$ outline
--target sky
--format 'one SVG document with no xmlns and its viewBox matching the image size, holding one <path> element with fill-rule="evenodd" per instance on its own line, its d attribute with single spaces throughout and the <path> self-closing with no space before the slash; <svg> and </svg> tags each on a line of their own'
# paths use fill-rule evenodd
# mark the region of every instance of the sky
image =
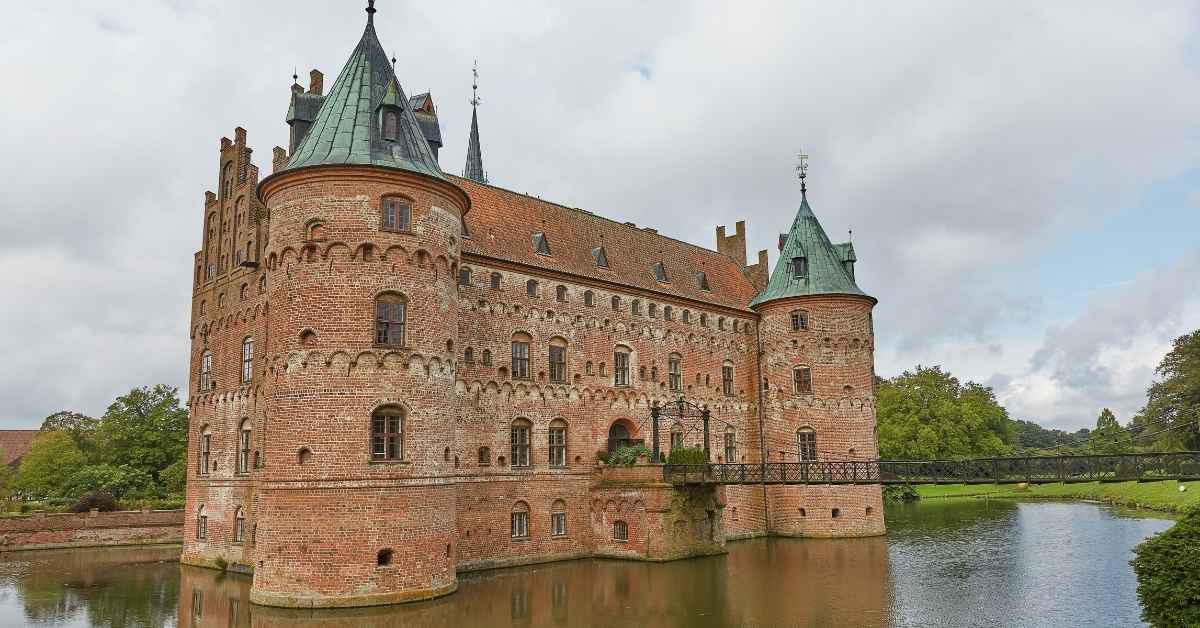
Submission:
<svg viewBox="0 0 1200 628">
<path fill-rule="evenodd" d="M 1092 425 L 1101 407 L 1111 407 L 1123 423 L 1136 412 L 1172 339 L 1200 327 L 1200 7 L 1194 3 L 1066 2 L 535 2 L 472 3 L 377 0 L 376 28 L 407 94 L 432 91 L 443 131 L 442 168 L 461 173 L 469 130 L 472 62 L 478 59 L 482 154 L 490 182 L 714 248 L 714 226 L 746 219 L 751 251 L 770 249 L 799 206 L 796 153 L 809 154 L 809 202 L 834 241 L 853 230 L 859 286 L 880 300 L 875 312 L 878 374 L 892 376 L 919 365 L 940 365 L 960 378 L 990 385 L 1013 417 L 1070 430 Z M 243 125 L 261 173 L 269 172 L 272 146 L 287 144 L 286 114 L 292 71 L 322 70 L 329 88 L 362 33 L 365 1 L 64 1 L 7 5 L 0 68 L 9 86 L 1 100 L 0 295 L 0 428 L 36 428 L 47 414 L 67 408 L 99 416 L 114 397 L 138 385 L 165 383 L 186 389 L 192 254 L 200 247 L 204 190 L 217 190 L 219 139 Z"/>
</svg>

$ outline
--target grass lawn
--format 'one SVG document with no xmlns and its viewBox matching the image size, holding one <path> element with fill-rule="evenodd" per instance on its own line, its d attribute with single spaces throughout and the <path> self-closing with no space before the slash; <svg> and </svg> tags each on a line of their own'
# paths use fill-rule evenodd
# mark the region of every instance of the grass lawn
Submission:
<svg viewBox="0 0 1200 628">
<path fill-rule="evenodd" d="M 1184 492 L 1179 491 L 1180 482 L 1171 480 L 1156 482 L 1077 483 L 1071 484 L 1058 483 L 1029 485 L 1028 489 L 1020 489 L 1014 484 L 999 485 L 989 484 L 973 485 L 957 484 L 935 485 L 919 485 L 915 487 L 922 499 L 934 498 L 983 496 L 999 498 L 1050 498 L 1085 499 L 1103 501 L 1130 507 L 1137 507 L 1176 512 L 1200 509 L 1200 482 L 1181 483 L 1188 489 Z"/>
</svg>

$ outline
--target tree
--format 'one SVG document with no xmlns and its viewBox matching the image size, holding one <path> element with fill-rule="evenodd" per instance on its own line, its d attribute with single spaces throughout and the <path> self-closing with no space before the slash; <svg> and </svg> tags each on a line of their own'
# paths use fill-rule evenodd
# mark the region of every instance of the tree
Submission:
<svg viewBox="0 0 1200 628">
<path fill-rule="evenodd" d="M 927 368 L 918 365 L 914 371 L 907 371 L 894 378 L 881 380 L 877 392 L 878 438 L 881 457 L 888 459 L 932 459 L 1003 455 L 1011 452 L 1015 429 L 1005 409 L 997 402 L 991 389 L 973 382 L 964 384 L 938 366 Z"/>
<path fill-rule="evenodd" d="M 1200 626 L 1200 524 L 1200 511 L 1192 511 L 1169 529 L 1145 541 L 1135 549 L 1136 556 L 1132 563 L 1138 581 L 1137 592 L 1143 608 L 1143 618 L 1155 626 Z"/>
<path fill-rule="evenodd" d="M 1156 369 L 1158 379 L 1152 383 L 1147 392 L 1147 403 L 1135 419 L 1133 427 L 1136 436 L 1154 434 L 1153 440 L 1141 443 L 1155 446 L 1162 449 L 1200 449 L 1200 343 L 1200 329 L 1174 340 L 1172 350 L 1166 354 Z"/>
<path fill-rule="evenodd" d="M 13 482 L 13 489 L 22 495 L 35 498 L 64 496 L 67 480 L 87 464 L 86 457 L 66 431 L 55 430 L 41 433 L 34 438 L 29 449 L 23 457 L 16 477 Z"/>
<path fill-rule="evenodd" d="M 187 411 L 180 407 L 176 389 L 162 384 L 152 388 L 146 387 L 136 388 L 113 402 L 100 420 L 95 432 L 99 461 L 115 467 L 125 467 L 147 474 L 155 485 L 161 486 L 161 473 L 186 455 Z"/>
<path fill-rule="evenodd" d="M 1097 419 L 1096 428 L 1092 433 L 1088 442 L 1089 453 L 1100 454 L 1114 454 L 1131 452 L 1133 447 L 1129 434 L 1119 423 L 1109 408 L 1103 408 Z"/>
<path fill-rule="evenodd" d="M 63 410 L 50 415 L 44 419 L 39 431 L 63 431 L 69 434 L 75 441 L 77 446 L 83 451 L 93 450 L 91 437 L 98 423 L 97 419 L 88 416 L 78 412 Z"/>
</svg>

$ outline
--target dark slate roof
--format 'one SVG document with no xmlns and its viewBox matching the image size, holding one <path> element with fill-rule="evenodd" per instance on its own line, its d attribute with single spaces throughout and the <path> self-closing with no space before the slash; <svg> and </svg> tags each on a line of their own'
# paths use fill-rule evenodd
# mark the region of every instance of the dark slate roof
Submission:
<svg viewBox="0 0 1200 628">
<path fill-rule="evenodd" d="M 756 291 L 734 259 L 721 253 L 608 219 L 584 210 L 570 208 L 464 178 L 450 177 L 451 181 L 466 191 L 471 200 L 471 211 L 464 216 L 472 238 L 461 242 L 464 253 L 490 257 L 541 269 L 625 285 L 661 294 L 745 310 Z M 544 232 L 552 255 L 538 255 L 530 242 L 534 232 Z M 656 282 L 654 264 L 663 263 L 669 283 Z M 597 268 L 595 254 L 602 247 L 609 264 L 608 268 Z M 711 291 L 703 290 L 694 278 L 696 271 L 706 274 Z"/>
<path fill-rule="evenodd" d="M 322 104 L 310 129 L 290 159 L 285 169 L 319 165 L 348 164 L 374 165 L 406 170 L 445 180 L 394 72 L 392 66 L 377 37 L 372 20 L 368 19 L 363 35 Z M 380 105 L 391 105 L 399 109 L 398 141 L 384 141 L 379 134 L 378 113 Z"/>
<path fill-rule="evenodd" d="M 425 138 L 440 148 L 443 144 L 439 121 L 435 110 L 432 106 L 430 93 L 426 92 L 409 98 L 409 104 Z M 427 104 L 433 109 L 432 113 L 425 111 Z"/>
<path fill-rule="evenodd" d="M 487 183 L 486 172 L 483 170 L 479 137 L 477 115 L 477 108 L 473 106 L 468 148 L 466 163 L 463 174 L 464 177 L 480 183 Z"/>
<path fill-rule="evenodd" d="M 849 244 L 835 245 L 831 243 L 804 196 L 768 284 L 751 302 L 751 306 L 757 306 L 769 301 L 790 297 L 820 294 L 843 294 L 867 296 L 857 285 L 842 263 L 853 258 L 853 248 Z M 808 270 L 806 277 L 794 278 L 791 260 L 798 257 L 806 257 Z"/>
</svg>

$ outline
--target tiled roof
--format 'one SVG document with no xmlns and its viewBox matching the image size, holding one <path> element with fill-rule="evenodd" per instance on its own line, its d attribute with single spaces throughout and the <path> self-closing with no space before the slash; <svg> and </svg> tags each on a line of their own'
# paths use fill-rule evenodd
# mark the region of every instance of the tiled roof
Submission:
<svg viewBox="0 0 1200 628">
<path fill-rule="evenodd" d="M 40 430 L 0 430 L 0 448 L 3 452 L 2 464 L 12 465 L 20 460 L 29 449 L 34 438 Z"/>
<path fill-rule="evenodd" d="M 462 249 L 469 254 L 487 256 L 555 272 L 560 272 L 612 282 L 683 298 L 745 310 L 756 291 L 733 259 L 717 252 L 598 216 L 587 211 L 566 207 L 465 178 L 449 177 L 470 196 L 472 205 L 465 218 L 471 238 L 464 240 Z M 532 243 L 533 232 L 545 232 L 552 256 L 536 255 Z M 603 246 L 610 269 L 596 268 L 594 249 Z M 654 266 L 661 261 L 670 282 L 655 281 Z M 702 290 L 695 277 L 697 272 L 705 272 L 711 291 Z"/>
<path fill-rule="evenodd" d="M 843 261 L 854 261 L 853 247 L 848 243 L 835 245 L 831 242 L 813 213 L 805 195 L 797 213 L 767 287 L 753 299 L 752 305 L 759 305 L 768 301 L 797 296 L 820 294 L 846 294 L 867 296 L 856 284 L 850 273 L 844 268 Z M 804 277 L 794 277 L 791 260 L 800 257 L 807 259 L 807 271 Z"/>
</svg>

